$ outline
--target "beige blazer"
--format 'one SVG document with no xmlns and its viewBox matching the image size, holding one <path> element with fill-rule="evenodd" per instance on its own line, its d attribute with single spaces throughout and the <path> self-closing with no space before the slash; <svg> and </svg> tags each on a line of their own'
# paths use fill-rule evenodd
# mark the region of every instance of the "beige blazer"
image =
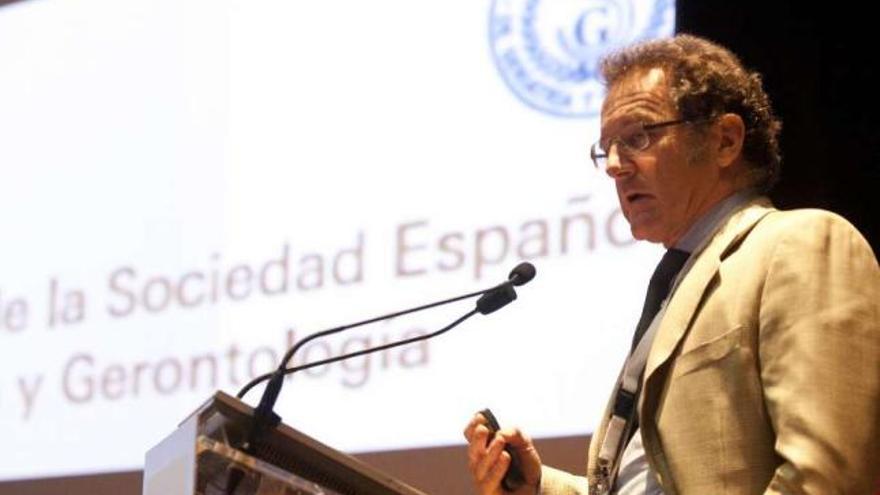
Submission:
<svg viewBox="0 0 880 495">
<path fill-rule="evenodd" d="M 699 253 L 668 304 L 649 353 L 639 405 L 641 431 L 648 460 L 667 495 L 840 494 L 870 494 L 880 474 L 880 268 L 868 244 L 852 226 L 839 216 L 820 210 L 777 211 L 764 199 L 755 200 L 732 215 Z M 545 467 L 542 476 L 542 494 L 587 494 L 587 480 Z M 596 456 L 607 426 L 608 411 L 589 448 L 587 479 L 597 479 Z"/>
</svg>

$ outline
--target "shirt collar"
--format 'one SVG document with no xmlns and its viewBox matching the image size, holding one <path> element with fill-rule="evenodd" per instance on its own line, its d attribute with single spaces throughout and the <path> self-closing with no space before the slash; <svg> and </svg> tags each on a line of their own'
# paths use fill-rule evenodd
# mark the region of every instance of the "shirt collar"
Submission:
<svg viewBox="0 0 880 495">
<path fill-rule="evenodd" d="M 693 226 L 683 235 L 675 245 L 674 248 L 691 253 L 697 250 L 700 245 L 713 233 L 721 222 L 741 206 L 756 196 L 756 192 L 751 189 L 746 189 L 738 192 L 726 198 L 715 205 L 695 222 Z"/>
</svg>

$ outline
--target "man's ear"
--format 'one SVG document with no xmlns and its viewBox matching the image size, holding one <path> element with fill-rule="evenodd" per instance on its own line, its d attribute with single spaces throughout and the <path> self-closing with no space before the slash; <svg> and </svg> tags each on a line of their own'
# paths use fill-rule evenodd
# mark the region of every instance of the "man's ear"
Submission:
<svg viewBox="0 0 880 495">
<path fill-rule="evenodd" d="M 716 155 L 718 159 L 718 165 L 722 168 L 726 168 L 737 162 L 741 156 L 745 135 L 745 125 L 742 119 L 739 115 L 731 113 L 721 115 L 715 124 L 714 132 L 719 139 L 716 142 Z"/>
</svg>

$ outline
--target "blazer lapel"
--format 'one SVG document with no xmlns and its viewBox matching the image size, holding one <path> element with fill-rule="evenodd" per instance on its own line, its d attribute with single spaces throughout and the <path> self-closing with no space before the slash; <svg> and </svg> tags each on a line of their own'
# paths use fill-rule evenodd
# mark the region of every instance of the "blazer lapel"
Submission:
<svg viewBox="0 0 880 495">
<path fill-rule="evenodd" d="M 762 217 L 774 210 L 766 198 L 757 198 L 732 215 L 702 248 L 693 254 L 689 270 L 684 278 L 674 290 L 654 339 L 648 358 L 644 375 L 646 389 L 651 378 L 668 360 L 687 331 L 706 290 L 717 273 L 722 260 L 748 233 Z M 642 403 L 647 394 L 641 394 Z M 644 410 L 641 417 L 647 417 Z"/>
</svg>

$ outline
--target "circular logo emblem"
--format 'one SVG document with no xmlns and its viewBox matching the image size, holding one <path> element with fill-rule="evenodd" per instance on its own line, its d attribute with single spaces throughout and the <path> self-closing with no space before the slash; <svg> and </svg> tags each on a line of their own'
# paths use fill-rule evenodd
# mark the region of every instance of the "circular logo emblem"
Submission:
<svg viewBox="0 0 880 495">
<path fill-rule="evenodd" d="M 562 117 L 593 117 L 599 114 L 605 89 L 597 77 L 597 62 L 603 54 L 634 41 L 673 34 L 674 25 L 674 0 L 493 0 L 489 24 L 489 38 L 494 61 L 503 79 L 518 98 L 528 105 L 543 112 Z"/>
</svg>

